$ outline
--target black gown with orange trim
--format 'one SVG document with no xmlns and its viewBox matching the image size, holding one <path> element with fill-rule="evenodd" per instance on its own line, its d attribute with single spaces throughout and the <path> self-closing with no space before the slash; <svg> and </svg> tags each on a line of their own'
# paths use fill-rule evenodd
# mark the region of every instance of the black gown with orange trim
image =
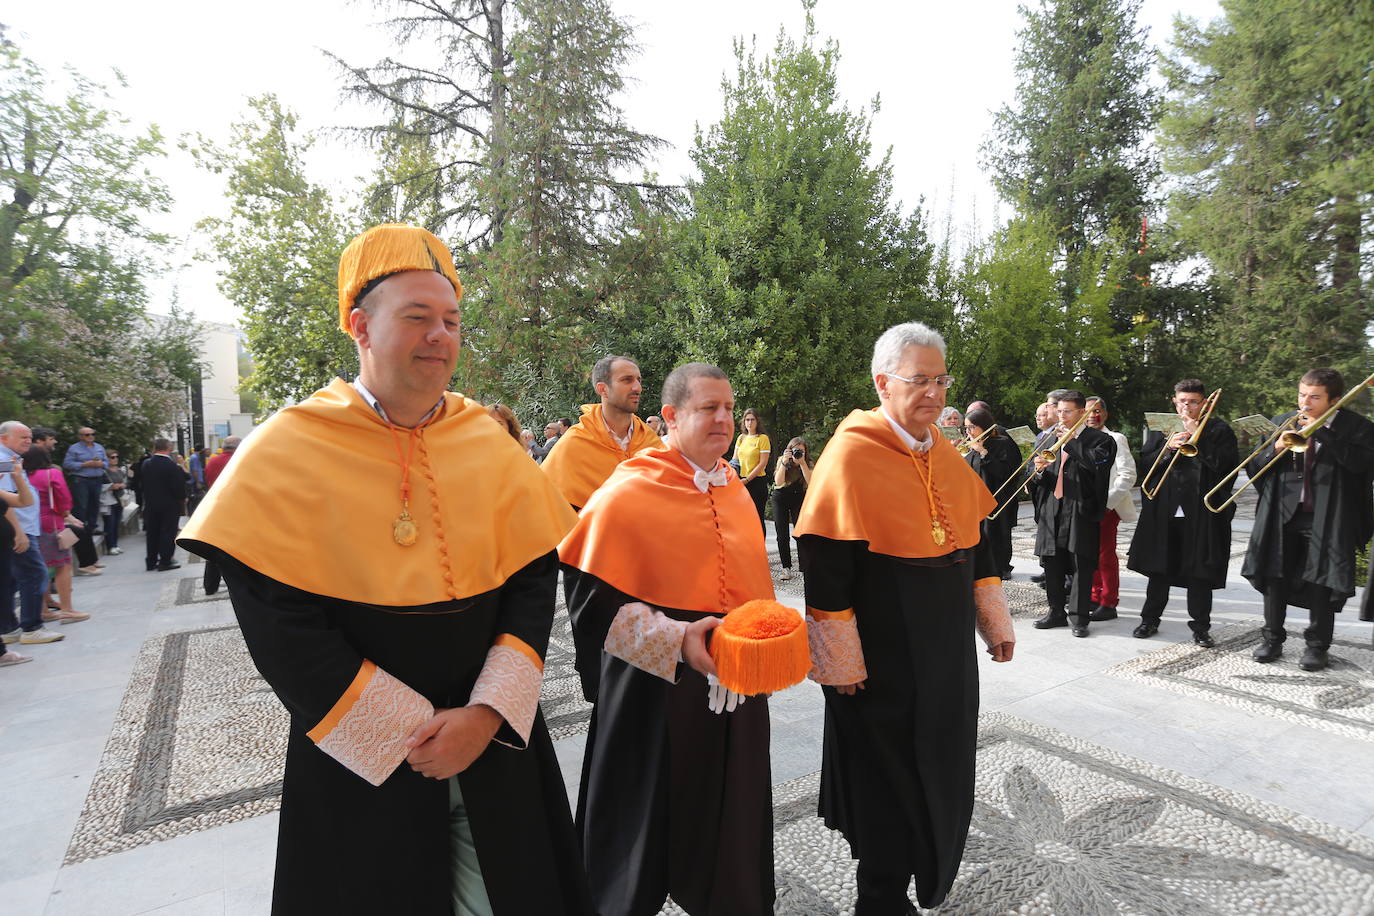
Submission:
<svg viewBox="0 0 1374 916">
<path fill-rule="evenodd" d="M 682 662 L 673 684 L 602 650 L 620 607 L 641 600 L 675 620 L 690 621 L 773 595 L 762 536 L 750 498 L 733 472 L 726 486 L 696 491 L 688 466 L 676 451 L 651 449 L 622 464 L 584 508 L 577 528 L 560 547 L 560 559 L 578 572 L 568 583 L 568 601 L 584 695 L 594 706 L 586 742 L 576 818 L 594 904 L 600 916 L 648 916 L 659 912 L 667 896 L 691 914 L 771 914 L 774 897 L 768 703 L 765 697 L 750 698 L 730 714 L 711 713 L 706 679 Z M 663 519 L 672 519 L 674 538 L 662 538 Z"/>
<path fill-rule="evenodd" d="M 352 914 L 400 913 L 450 916 L 452 890 L 448 782 L 420 776 L 404 763 L 381 786 L 370 786 L 319 749 L 305 733 L 327 713 L 355 675 L 363 656 L 425 696 L 437 708 L 465 706 L 495 635 L 513 630 L 541 654 L 545 652 L 558 565 L 552 552 L 512 576 L 500 590 L 460 600 L 413 607 L 382 607 L 333 599 L 295 589 L 251 570 L 228 554 L 209 549 L 219 563 L 254 663 L 291 713 L 278 837 L 273 913 L 284 916 L 307 913 Z M 495 741 L 458 777 L 488 895 L 497 916 L 590 913 L 565 786 L 542 714 L 537 714 L 527 747 L 518 750 Z"/>
<path fill-rule="evenodd" d="M 808 607 L 825 612 L 853 611 L 867 672 L 864 689 L 847 696 L 825 685 L 825 719 L 819 813 L 829 827 L 842 831 L 860 865 L 860 895 L 876 890 L 865 886 L 865 873 L 894 878 L 884 890 L 901 898 L 912 875 L 922 907 L 936 906 L 945 898 L 957 875 L 972 814 L 979 686 L 975 637 L 974 583 L 1001 577 L 992 551 L 980 535 L 980 521 L 995 505 L 987 488 L 947 440 L 936 434 L 928 461 L 934 472 L 936 507 L 947 533 L 945 545 L 930 543 L 928 502 L 907 450 L 879 411 L 855 411 L 841 424 L 818 463 L 799 525 L 799 551 Z"/>
<path fill-rule="evenodd" d="M 409 914 L 451 916 L 453 885 L 448 781 L 422 777 L 403 762 L 374 766 L 366 777 L 355 767 L 395 758 L 395 747 L 409 730 L 398 727 L 397 700 L 446 708 L 466 706 L 494 667 L 493 653 L 510 652 L 522 677 L 508 693 L 533 721 L 505 718 L 494 740 L 458 778 L 489 900 L 497 916 L 592 913 L 561 772 L 537 703 L 539 676 L 552 622 L 557 573 L 556 546 L 575 518 L 559 494 L 477 403 L 447 393 L 423 428 L 395 431 L 345 382 L 337 381 L 310 399 L 280 412 L 247 438 L 181 536 L 180 546 L 219 564 L 253 663 L 290 713 L 273 903 L 274 914 Z M 402 547 L 393 535 L 403 474 L 396 442 L 412 438 L 411 507 L 419 538 Z M 374 752 L 387 741 L 390 758 Z"/>
</svg>

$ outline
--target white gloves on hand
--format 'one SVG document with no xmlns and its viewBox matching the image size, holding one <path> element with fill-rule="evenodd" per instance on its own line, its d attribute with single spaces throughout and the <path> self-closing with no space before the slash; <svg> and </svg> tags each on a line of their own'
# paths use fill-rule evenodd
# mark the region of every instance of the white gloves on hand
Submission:
<svg viewBox="0 0 1374 916">
<path fill-rule="evenodd" d="M 732 712 L 740 705 L 744 703 L 747 697 L 732 691 L 722 685 L 714 674 L 708 674 L 708 707 L 713 713 Z"/>
</svg>

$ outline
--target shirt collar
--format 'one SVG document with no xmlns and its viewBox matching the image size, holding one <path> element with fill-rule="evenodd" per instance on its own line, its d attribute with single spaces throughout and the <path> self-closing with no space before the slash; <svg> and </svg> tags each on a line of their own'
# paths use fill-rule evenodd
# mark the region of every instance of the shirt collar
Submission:
<svg viewBox="0 0 1374 916">
<path fill-rule="evenodd" d="M 355 378 L 351 384 L 380 417 L 388 423 L 392 423 L 378 399 L 365 387 L 360 378 Z M 417 425 L 422 425 L 431 418 L 443 403 L 443 395 Z"/>
<path fill-rule="evenodd" d="M 606 420 L 603 409 L 602 420 L 608 434 L 612 441 L 616 442 L 622 451 L 628 451 L 634 432 L 634 418 L 632 416 L 626 436 L 622 439 L 616 436 Z"/>
<path fill-rule="evenodd" d="M 933 435 L 927 426 L 926 436 L 924 440 L 919 441 L 896 422 L 884 407 L 879 407 L 880 411 L 891 427 L 906 447 L 910 450 L 921 452 L 929 450 L 933 445 Z"/>
</svg>

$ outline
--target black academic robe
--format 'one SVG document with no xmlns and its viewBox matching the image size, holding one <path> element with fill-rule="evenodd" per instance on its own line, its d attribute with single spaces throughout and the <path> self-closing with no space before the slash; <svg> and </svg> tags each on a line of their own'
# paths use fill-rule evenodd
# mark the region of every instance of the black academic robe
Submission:
<svg viewBox="0 0 1374 916">
<path fill-rule="evenodd" d="M 1312 597 L 1306 593 L 1308 584 L 1329 588 L 1335 611 L 1355 592 L 1354 563 L 1356 550 L 1374 533 L 1374 507 L 1371 503 L 1371 480 L 1374 475 L 1374 423 L 1344 408 L 1336 413 L 1329 425 L 1312 434 L 1312 442 L 1319 444 L 1311 470 L 1310 485 L 1314 501 L 1312 531 L 1305 558 L 1289 558 L 1296 577 L 1287 590 L 1289 604 L 1310 609 Z M 1270 582 L 1284 577 L 1283 526 L 1292 514 L 1291 486 L 1305 466 L 1306 455 L 1290 452 L 1254 484 L 1260 493 L 1254 525 L 1241 574 L 1261 593 L 1266 593 Z M 1253 477 L 1275 454 L 1269 449 L 1247 465 L 1247 472 Z M 1291 413 L 1273 419 L 1281 425 Z"/>
<path fill-rule="evenodd" d="M 568 604 L 585 698 L 594 705 L 586 742 L 577 814 L 586 870 L 599 916 L 646 916 L 659 912 L 667 895 L 691 914 L 772 914 L 774 897 L 769 725 L 766 697 L 751 697 L 733 712 L 719 715 L 709 711 L 707 680 L 684 663 L 679 665 L 676 685 L 603 652 L 606 635 L 620 607 L 635 600 L 590 573 L 580 572 L 571 581 Z M 691 621 L 706 615 L 699 612 L 657 608 L 674 619 Z"/>
<path fill-rule="evenodd" d="M 864 689 L 849 696 L 824 686 L 825 716 L 819 812 L 828 826 L 845 834 L 855 858 L 884 872 L 913 874 L 921 906 L 934 907 L 944 899 L 957 875 L 972 815 L 979 694 L 974 581 L 1001 575 L 986 543 L 942 557 L 909 559 L 870 552 L 865 541 L 839 541 L 807 533 L 798 540 L 808 606 L 825 610 L 853 608 L 868 674 Z"/>
<path fill-rule="evenodd" d="M 1115 439 L 1105 433 L 1085 426 L 1078 435 L 1063 446 L 1052 463 L 1032 478 L 1030 486 L 1040 507 L 1034 553 L 1042 558 L 1063 550 L 1078 555 L 1096 558 L 1099 552 L 1101 523 L 1107 508 L 1107 497 L 1116 451 Z M 1054 494 L 1061 463 L 1065 463 L 1063 498 L 1056 501 Z"/>
<path fill-rule="evenodd" d="M 1202 504 L 1203 497 L 1239 462 L 1237 441 L 1233 429 L 1223 420 L 1215 417 L 1209 421 L 1198 441 L 1198 454 L 1191 458 L 1180 455 L 1153 500 L 1143 492 L 1140 513 L 1128 554 L 1127 568 L 1145 575 L 1169 577 L 1171 585 L 1183 587 L 1201 580 L 1215 589 L 1225 588 L 1231 541 L 1231 525 L 1235 512 L 1234 504 L 1221 513 L 1213 513 Z M 1162 432 L 1150 431 L 1141 449 L 1141 466 L 1148 470 L 1164 451 L 1150 483 L 1156 482 L 1173 455 L 1164 448 L 1167 438 Z M 1231 494 L 1230 486 L 1216 494 L 1212 504 L 1219 504 Z M 1182 529 L 1181 545 L 1171 545 L 1171 531 Z M 1180 506 L 1185 512 L 1182 526 L 1171 525 Z M 1170 555 L 1177 559 L 1177 568 L 1171 568 Z"/>
<path fill-rule="evenodd" d="M 452 872 L 448 782 L 423 777 L 404 763 L 376 788 L 319 749 L 306 735 L 343 695 L 365 657 L 442 709 L 465 705 L 496 635 L 513 633 L 543 656 L 551 624 L 557 566 L 553 551 L 527 565 L 496 590 L 464 599 L 413 607 L 380 607 L 313 595 L 266 577 L 210 545 L 195 541 L 187 548 L 218 561 L 254 664 L 290 712 L 273 906 L 274 914 L 451 914 Z M 518 750 L 498 742 L 520 740 L 505 722 L 489 747 L 458 777 L 489 898 L 497 916 L 522 916 L 533 913 L 591 913 L 561 773 L 542 715 L 537 713 L 527 746 Z"/>
<path fill-rule="evenodd" d="M 986 457 L 971 449 L 965 459 L 983 481 L 990 491 L 995 493 L 1017 470 L 1023 462 L 1020 448 L 999 428 L 982 441 L 987 451 Z M 1010 491 L 1012 504 L 1007 506 L 995 519 L 985 519 L 981 524 L 983 539 L 990 543 L 998 567 L 997 572 L 999 576 L 1009 572 L 1011 564 L 1011 536 L 1016 522 L 1020 488 L 1008 486 L 998 498 L 1005 502 Z"/>
</svg>

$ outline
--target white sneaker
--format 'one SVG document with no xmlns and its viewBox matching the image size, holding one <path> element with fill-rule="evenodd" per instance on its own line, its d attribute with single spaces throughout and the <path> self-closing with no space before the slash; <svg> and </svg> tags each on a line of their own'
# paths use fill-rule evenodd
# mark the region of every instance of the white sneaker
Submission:
<svg viewBox="0 0 1374 916">
<path fill-rule="evenodd" d="M 10 651 L 0 654 L 0 667 L 19 665 L 33 660 L 32 656 L 26 656 Z"/>
<path fill-rule="evenodd" d="M 780 579 L 785 580 L 789 580 L 793 578 L 791 570 L 785 567 L 781 569 L 780 575 Z"/>
<path fill-rule="evenodd" d="M 4 645 L 18 642 L 23 632 L 21 628 L 17 628 L 12 631 L 0 635 L 0 640 L 2 640 Z"/>
<path fill-rule="evenodd" d="M 121 555 L 123 552 L 122 548 L 114 547 L 109 550 L 109 555 Z"/>
<path fill-rule="evenodd" d="M 41 627 L 38 630 L 23 632 L 18 641 L 22 644 L 39 644 L 59 641 L 65 639 L 65 634 L 57 633 Z"/>
</svg>

